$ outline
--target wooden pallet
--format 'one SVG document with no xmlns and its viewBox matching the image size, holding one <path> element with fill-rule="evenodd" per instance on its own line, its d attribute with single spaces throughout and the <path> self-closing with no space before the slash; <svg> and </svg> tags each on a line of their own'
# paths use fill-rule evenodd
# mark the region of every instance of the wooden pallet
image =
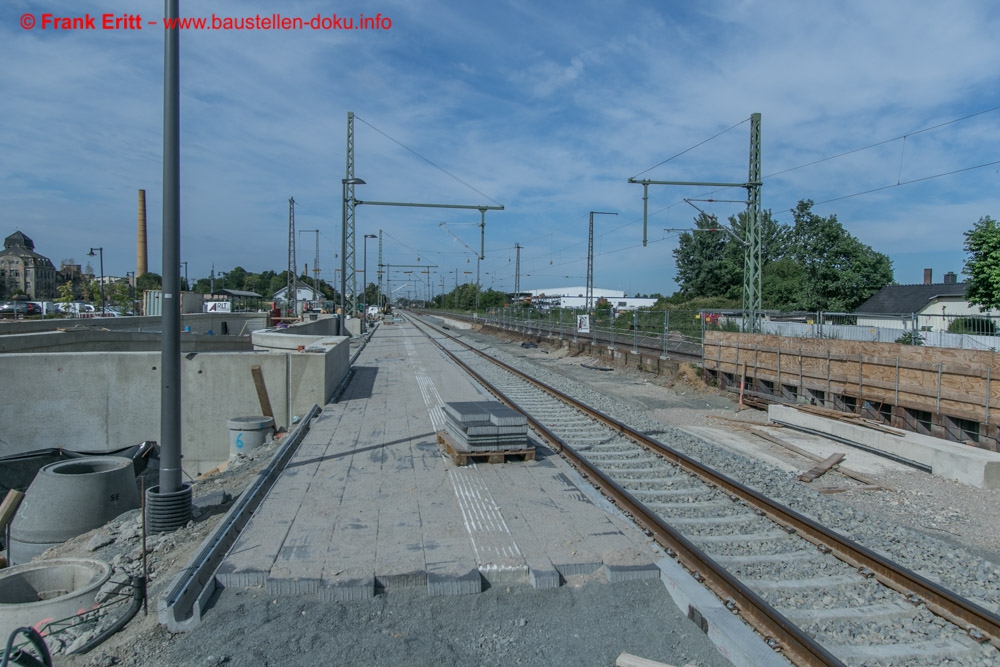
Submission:
<svg viewBox="0 0 1000 667">
<path fill-rule="evenodd" d="M 518 457 L 524 461 L 535 461 L 535 450 L 533 446 L 521 449 L 513 450 L 489 451 L 467 451 L 459 449 L 454 441 L 446 431 L 438 431 L 437 436 L 438 444 L 452 460 L 456 466 L 466 466 L 471 461 L 485 462 L 490 464 L 499 463 L 504 463 L 512 457 Z"/>
</svg>

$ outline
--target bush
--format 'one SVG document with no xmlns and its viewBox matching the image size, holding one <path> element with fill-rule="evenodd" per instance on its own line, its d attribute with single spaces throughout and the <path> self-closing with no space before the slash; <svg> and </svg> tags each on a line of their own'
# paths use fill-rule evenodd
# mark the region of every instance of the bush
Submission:
<svg viewBox="0 0 1000 667">
<path fill-rule="evenodd" d="M 984 317 L 960 317 L 952 321 L 949 325 L 947 331 L 951 333 L 996 336 L 997 332 L 996 324 L 992 319 Z"/>
<path fill-rule="evenodd" d="M 894 341 L 898 344 L 907 345 L 922 346 L 924 342 L 924 338 L 919 332 L 913 331 L 907 331 Z"/>
</svg>

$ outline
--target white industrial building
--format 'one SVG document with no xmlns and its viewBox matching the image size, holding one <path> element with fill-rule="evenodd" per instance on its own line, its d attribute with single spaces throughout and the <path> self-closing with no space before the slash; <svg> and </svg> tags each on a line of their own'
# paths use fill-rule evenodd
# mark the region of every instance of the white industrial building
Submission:
<svg viewBox="0 0 1000 667">
<path fill-rule="evenodd" d="M 586 307 L 586 286 L 582 287 L 563 287 L 532 290 L 527 293 L 531 298 L 531 304 L 543 310 L 554 308 L 582 309 Z M 596 287 L 591 291 L 595 305 L 603 299 L 610 303 L 613 309 L 617 312 L 635 310 L 639 308 L 651 308 L 657 300 L 653 298 L 629 297 L 625 296 L 625 292 L 621 290 L 600 289 Z"/>
</svg>

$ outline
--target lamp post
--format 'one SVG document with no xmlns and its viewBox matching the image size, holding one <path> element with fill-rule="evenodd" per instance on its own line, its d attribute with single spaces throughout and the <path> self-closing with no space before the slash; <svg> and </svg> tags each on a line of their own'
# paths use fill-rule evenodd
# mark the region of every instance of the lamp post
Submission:
<svg viewBox="0 0 1000 667">
<path fill-rule="evenodd" d="M 363 297 L 362 302 L 363 306 L 362 313 L 362 330 L 364 330 L 364 324 L 367 320 L 367 285 L 368 281 L 367 272 L 367 240 L 370 238 L 377 238 L 377 235 L 373 234 L 365 234 L 363 238 L 363 252 L 364 256 L 363 261 L 363 268 L 364 280 L 362 293 Z"/>
<path fill-rule="evenodd" d="M 179 262 L 179 266 L 183 266 L 184 270 L 184 280 L 185 290 L 190 290 L 190 286 L 188 280 L 188 262 L 186 261 Z"/>
<path fill-rule="evenodd" d="M 95 249 L 100 257 L 100 262 L 101 282 L 100 286 L 101 294 L 101 312 L 104 316 L 106 306 L 104 280 L 103 257 L 103 247 L 95 248 L 91 247 L 88 256 L 92 257 L 95 256 Z"/>
<path fill-rule="evenodd" d="M 346 285 L 347 228 L 347 185 L 363 185 L 367 183 L 359 178 L 346 178 L 342 180 L 343 191 L 342 198 L 342 234 L 341 263 L 340 294 L 340 308 L 339 327 L 341 336 L 348 336 L 346 324 L 346 303 L 345 299 Z"/>
<path fill-rule="evenodd" d="M 130 295 L 129 310 L 131 314 L 135 314 L 135 271 L 126 272 L 126 276 L 128 280 L 130 289 Z"/>
</svg>

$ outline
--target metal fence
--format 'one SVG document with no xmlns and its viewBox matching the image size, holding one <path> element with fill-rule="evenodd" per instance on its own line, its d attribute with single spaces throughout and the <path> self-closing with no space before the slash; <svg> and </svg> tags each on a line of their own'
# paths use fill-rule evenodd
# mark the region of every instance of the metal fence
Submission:
<svg viewBox="0 0 1000 667">
<path fill-rule="evenodd" d="M 573 340 L 588 339 L 594 344 L 661 351 L 661 356 L 668 356 L 672 352 L 700 356 L 705 330 L 744 331 L 746 322 L 741 311 L 676 310 L 611 312 L 607 309 L 569 309 L 503 308 L 468 314 L 471 318 L 522 333 Z M 1000 348 L 1000 316 L 972 314 L 901 314 L 801 313 L 764 313 L 759 328 L 760 333 L 792 338 L 810 338 L 883 342 L 951 348 L 995 351 Z M 585 316 L 589 327 L 581 328 L 580 316 Z"/>
<path fill-rule="evenodd" d="M 882 342 L 962 349 L 993 350 L 1000 348 L 1000 316 L 958 314 L 881 314 L 821 313 L 766 314 L 760 324 L 760 333 L 789 337 Z M 704 313 L 702 319 L 708 326 L 731 330 L 743 330 L 742 313 L 726 313 L 716 314 Z"/>
<path fill-rule="evenodd" d="M 634 350 L 659 350 L 661 356 L 667 357 L 672 353 L 701 356 L 704 328 L 700 320 L 701 312 L 693 310 L 648 311 L 644 310 L 613 313 L 604 308 L 589 312 L 584 309 L 561 309 L 505 308 L 472 314 L 473 318 L 504 329 L 529 335 L 578 341 L 589 341 L 593 344 L 604 344 L 611 348 L 624 348 Z"/>
</svg>

